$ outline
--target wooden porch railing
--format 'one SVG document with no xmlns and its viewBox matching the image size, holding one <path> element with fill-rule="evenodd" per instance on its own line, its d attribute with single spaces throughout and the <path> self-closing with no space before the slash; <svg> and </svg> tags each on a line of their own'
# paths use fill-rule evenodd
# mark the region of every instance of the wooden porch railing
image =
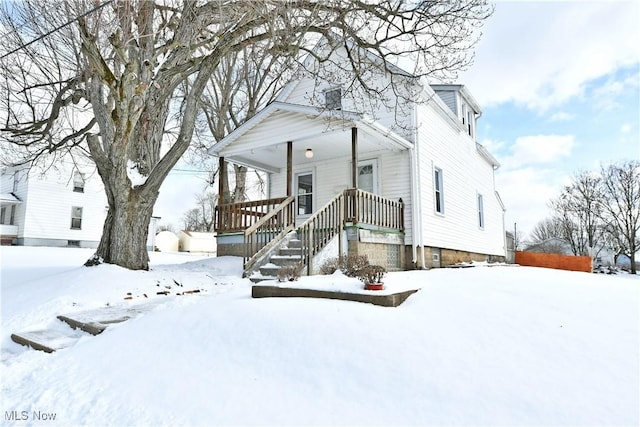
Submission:
<svg viewBox="0 0 640 427">
<path fill-rule="evenodd" d="M 398 202 L 358 189 L 348 189 L 336 196 L 297 228 L 299 238 L 302 244 L 302 265 L 307 268 L 307 274 L 311 273 L 311 259 L 337 235 L 339 239 L 338 244 L 342 249 L 342 230 L 346 224 L 364 224 L 385 229 L 404 231 L 404 204 L 401 198 Z M 244 232 L 244 269 L 246 273 L 265 254 L 280 242 L 286 235 L 295 228 L 295 196 L 284 198 L 277 198 L 259 201 L 222 205 L 216 208 L 216 231 L 219 233 Z"/>
<path fill-rule="evenodd" d="M 291 196 L 283 199 L 281 203 L 244 231 L 244 267 L 245 273 L 265 253 L 275 245 L 289 232 L 293 230 L 295 225 L 294 206 L 295 197 Z"/>
<path fill-rule="evenodd" d="M 404 204 L 401 198 L 398 202 L 358 189 L 348 189 L 338 195 L 297 228 L 299 238 L 302 244 L 302 263 L 307 269 L 307 274 L 311 274 L 311 260 L 334 236 L 338 235 L 339 256 L 342 252 L 342 233 L 345 223 L 357 224 L 361 223 L 386 229 L 391 229 L 404 232 Z"/>
<path fill-rule="evenodd" d="M 342 253 L 342 243 L 341 239 L 344 222 L 344 215 L 345 211 L 344 206 L 344 192 L 335 197 L 297 228 L 298 237 L 301 241 L 302 255 L 301 264 L 307 268 L 307 275 L 311 275 L 311 260 L 334 236 L 339 235 L 339 257 Z"/>
<path fill-rule="evenodd" d="M 362 223 L 383 228 L 396 230 L 402 232 L 404 231 L 404 204 L 402 200 L 396 201 L 371 193 L 357 189 L 348 189 L 344 191 L 345 199 L 345 221 L 355 224 Z"/>
<path fill-rule="evenodd" d="M 215 208 L 215 231 L 221 234 L 237 232 L 241 232 L 249 228 L 288 198 L 285 197 L 254 201 L 220 205 Z"/>
</svg>

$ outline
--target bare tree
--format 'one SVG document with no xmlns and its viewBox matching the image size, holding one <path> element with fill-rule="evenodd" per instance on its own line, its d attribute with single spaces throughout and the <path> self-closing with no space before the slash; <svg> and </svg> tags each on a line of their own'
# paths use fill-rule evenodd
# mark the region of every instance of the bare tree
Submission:
<svg viewBox="0 0 640 427">
<path fill-rule="evenodd" d="M 347 57 L 331 65 L 351 82 L 344 89 L 384 103 L 381 91 L 369 78 L 375 66 L 392 76 L 393 89 L 411 96 L 402 86 L 409 79 L 429 75 L 449 79 L 471 62 L 471 50 L 480 35 L 477 29 L 492 11 L 486 0 L 465 0 L 449 2 L 430 2 L 331 0 L 196 1 L 108 0 L 101 4 L 88 0 L 25 0 L 0 6 L 0 24 L 5 32 L 0 57 L 0 91 L 3 158 L 15 163 L 32 164 L 56 152 L 81 150 L 93 159 L 104 185 L 109 207 L 100 243 L 89 265 L 107 261 L 131 269 L 148 269 L 146 242 L 151 213 L 163 180 L 192 143 L 203 96 L 212 75 L 229 55 L 239 54 L 249 45 L 274 57 L 299 59 L 306 53 L 316 61 L 299 63 L 301 67 L 311 64 L 325 64 L 335 49 L 345 49 Z M 415 64 L 412 77 L 390 65 L 410 56 Z M 314 49 L 320 37 L 324 40 L 323 49 Z M 309 66 L 308 73 L 318 73 L 318 67 Z M 373 53 L 380 61 L 371 61 Z"/>
<path fill-rule="evenodd" d="M 196 207 L 189 210 L 183 215 L 184 230 L 206 232 L 212 232 L 214 225 L 214 214 L 218 199 L 217 194 L 209 191 L 206 191 L 201 194 L 196 195 Z"/>
<path fill-rule="evenodd" d="M 627 161 L 616 164 L 601 168 L 602 179 L 603 205 L 603 215 L 607 220 L 616 245 L 620 252 L 628 255 L 631 261 L 631 273 L 636 274 L 635 254 L 640 248 L 640 161 Z"/>
<path fill-rule="evenodd" d="M 295 58 L 275 56 L 263 51 L 259 46 L 248 46 L 241 51 L 222 59 L 219 66 L 212 74 L 208 85 L 202 97 L 203 112 L 209 131 L 216 142 L 252 117 L 262 108 L 275 99 L 282 88 L 291 78 L 295 69 Z M 247 176 L 248 170 L 246 166 L 233 164 L 233 178 L 226 180 L 227 185 L 222 198 L 225 203 L 240 202 L 247 199 Z M 264 176 L 253 170 L 258 184 L 264 185 Z M 198 158 L 206 157 L 206 146 L 200 146 Z M 233 191 L 228 187 L 233 181 L 234 185 Z M 219 172 L 215 169 L 214 176 Z"/>
<path fill-rule="evenodd" d="M 536 244 L 544 242 L 555 238 L 562 239 L 562 229 L 558 219 L 553 217 L 539 222 L 534 228 L 531 234 L 530 239 L 532 243 Z"/>
<path fill-rule="evenodd" d="M 600 183 L 600 177 L 592 173 L 582 172 L 575 175 L 570 185 L 566 186 L 559 197 L 550 203 L 555 213 L 555 221 L 560 230 L 560 237 L 568 243 L 574 255 L 595 256 L 602 247 L 603 224 L 601 220 L 602 198 Z"/>
</svg>

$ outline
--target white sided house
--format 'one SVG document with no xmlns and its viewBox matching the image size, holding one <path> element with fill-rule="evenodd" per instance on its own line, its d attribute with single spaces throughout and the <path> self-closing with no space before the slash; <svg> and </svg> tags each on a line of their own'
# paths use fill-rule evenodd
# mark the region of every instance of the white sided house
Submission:
<svg viewBox="0 0 640 427">
<path fill-rule="evenodd" d="M 424 85 L 405 73 L 404 79 L 419 90 L 421 103 L 398 100 L 396 109 L 346 90 L 346 82 L 302 76 L 290 82 L 277 99 L 240 127 L 210 148 L 210 153 L 219 157 L 221 169 L 229 162 L 268 172 L 268 199 L 217 206 L 218 255 L 244 255 L 246 275 L 256 275 L 261 265 L 272 265 L 296 252 L 287 241 L 292 239 L 301 250 L 301 262 L 308 274 L 315 274 L 324 259 L 342 254 L 366 254 L 371 262 L 392 270 L 439 267 L 472 260 L 504 261 L 506 255 L 503 205 L 495 187 L 494 172 L 500 165 L 476 139 L 476 124 L 482 110 L 463 85 Z M 391 77 L 380 70 L 377 76 L 379 87 L 386 88 Z M 219 194 L 227 185 L 221 178 Z M 393 98 L 395 94 L 387 89 L 386 97 Z M 386 105 L 397 104 L 392 98 Z M 333 55 L 346 54 L 338 50 Z"/>
<path fill-rule="evenodd" d="M 44 172 L 33 169 L 8 167 L 2 170 L 0 191 L 3 195 L 2 208 L 2 236 L 3 244 L 12 244 L 30 246 L 67 246 L 96 248 L 99 242 L 106 213 L 106 198 L 100 178 L 95 173 L 91 173 L 91 168 L 62 163 Z M 7 194 L 15 198 L 15 202 L 4 202 Z"/>
<path fill-rule="evenodd" d="M 61 162 L 45 171 L 35 169 L 6 167 L 0 170 L 0 233 L 3 245 L 72 247 L 97 248 L 100 240 L 107 211 L 107 202 L 102 181 L 95 171 L 95 166 L 90 162 L 84 165 L 68 162 Z M 152 218 L 149 231 L 150 240 L 147 245 L 152 249 L 155 236 L 157 218 Z"/>
</svg>

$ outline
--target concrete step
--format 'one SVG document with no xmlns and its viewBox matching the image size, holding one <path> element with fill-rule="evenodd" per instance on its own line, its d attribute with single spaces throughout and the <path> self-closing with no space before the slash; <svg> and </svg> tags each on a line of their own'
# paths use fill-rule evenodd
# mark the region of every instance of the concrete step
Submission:
<svg viewBox="0 0 640 427">
<path fill-rule="evenodd" d="M 292 248 L 288 247 L 290 248 L 281 248 L 279 251 L 279 255 L 284 256 L 289 256 L 293 255 L 297 256 L 301 256 L 302 252 L 302 248 Z"/>
<path fill-rule="evenodd" d="M 250 277 L 250 281 L 255 284 L 255 283 L 259 283 L 263 281 L 272 280 L 277 280 L 277 277 L 275 276 L 269 276 L 255 275 Z"/>
<path fill-rule="evenodd" d="M 11 339 L 16 343 L 49 353 L 69 347 L 76 343 L 82 336 L 87 336 L 78 331 L 69 330 L 67 331 L 51 329 L 27 331 L 12 334 Z"/>
<path fill-rule="evenodd" d="M 270 258 L 270 263 L 279 266 L 288 266 L 295 265 L 300 263 L 302 259 L 300 255 L 275 255 Z"/>
<path fill-rule="evenodd" d="M 159 302 L 143 304 L 127 307 L 104 307 L 97 309 L 71 313 L 57 316 L 58 319 L 66 323 L 73 329 L 80 329 L 93 335 L 97 335 L 101 333 L 111 324 L 120 323 L 135 317 L 142 313 L 150 310 L 160 303 Z"/>
<path fill-rule="evenodd" d="M 302 247 L 302 243 L 301 240 L 297 239 L 292 239 L 287 243 L 288 248 L 300 248 Z"/>
<path fill-rule="evenodd" d="M 270 263 L 260 267 L 259 272 L 260 270 L 260 276 L 264 276 L 269 277 L 276 278 L 278 274 L 280 267 L 272 263 Z"/>
</svg>

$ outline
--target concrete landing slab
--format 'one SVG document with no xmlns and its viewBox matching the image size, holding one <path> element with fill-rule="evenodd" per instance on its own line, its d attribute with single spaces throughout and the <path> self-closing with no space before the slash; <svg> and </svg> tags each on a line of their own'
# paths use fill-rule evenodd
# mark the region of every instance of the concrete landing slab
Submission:
<svg viewBox="0 0 640 427">
<path fill-rule="evenodd" d="M 377 294 L 373 293 L 353 293 L 333 291 L 293 288 L 280 287 L 276 286 L 265 286 L 260 285 L 252 287 L 252 298 L 279 297 L 297 297 L 316 298 L 333 299 L 369 303 L 380 306 L 391 307 L 396 307 L 403 303 L 408 297 L 417 291 L 417 289 L 408 290 L 400 292 L 394 293 Z"/>
<path fill-rule="evenodd" d="M 83 335 L 81 333 L 70 330 L 67 332 L 63 332 L 58 330 L 46 329 L 44 330 L 28 331 L 12 334 L 11 339 L 16 343 L 49 353 L 65 348 L 69 347 L 76 343 Z"/>
</svg>

